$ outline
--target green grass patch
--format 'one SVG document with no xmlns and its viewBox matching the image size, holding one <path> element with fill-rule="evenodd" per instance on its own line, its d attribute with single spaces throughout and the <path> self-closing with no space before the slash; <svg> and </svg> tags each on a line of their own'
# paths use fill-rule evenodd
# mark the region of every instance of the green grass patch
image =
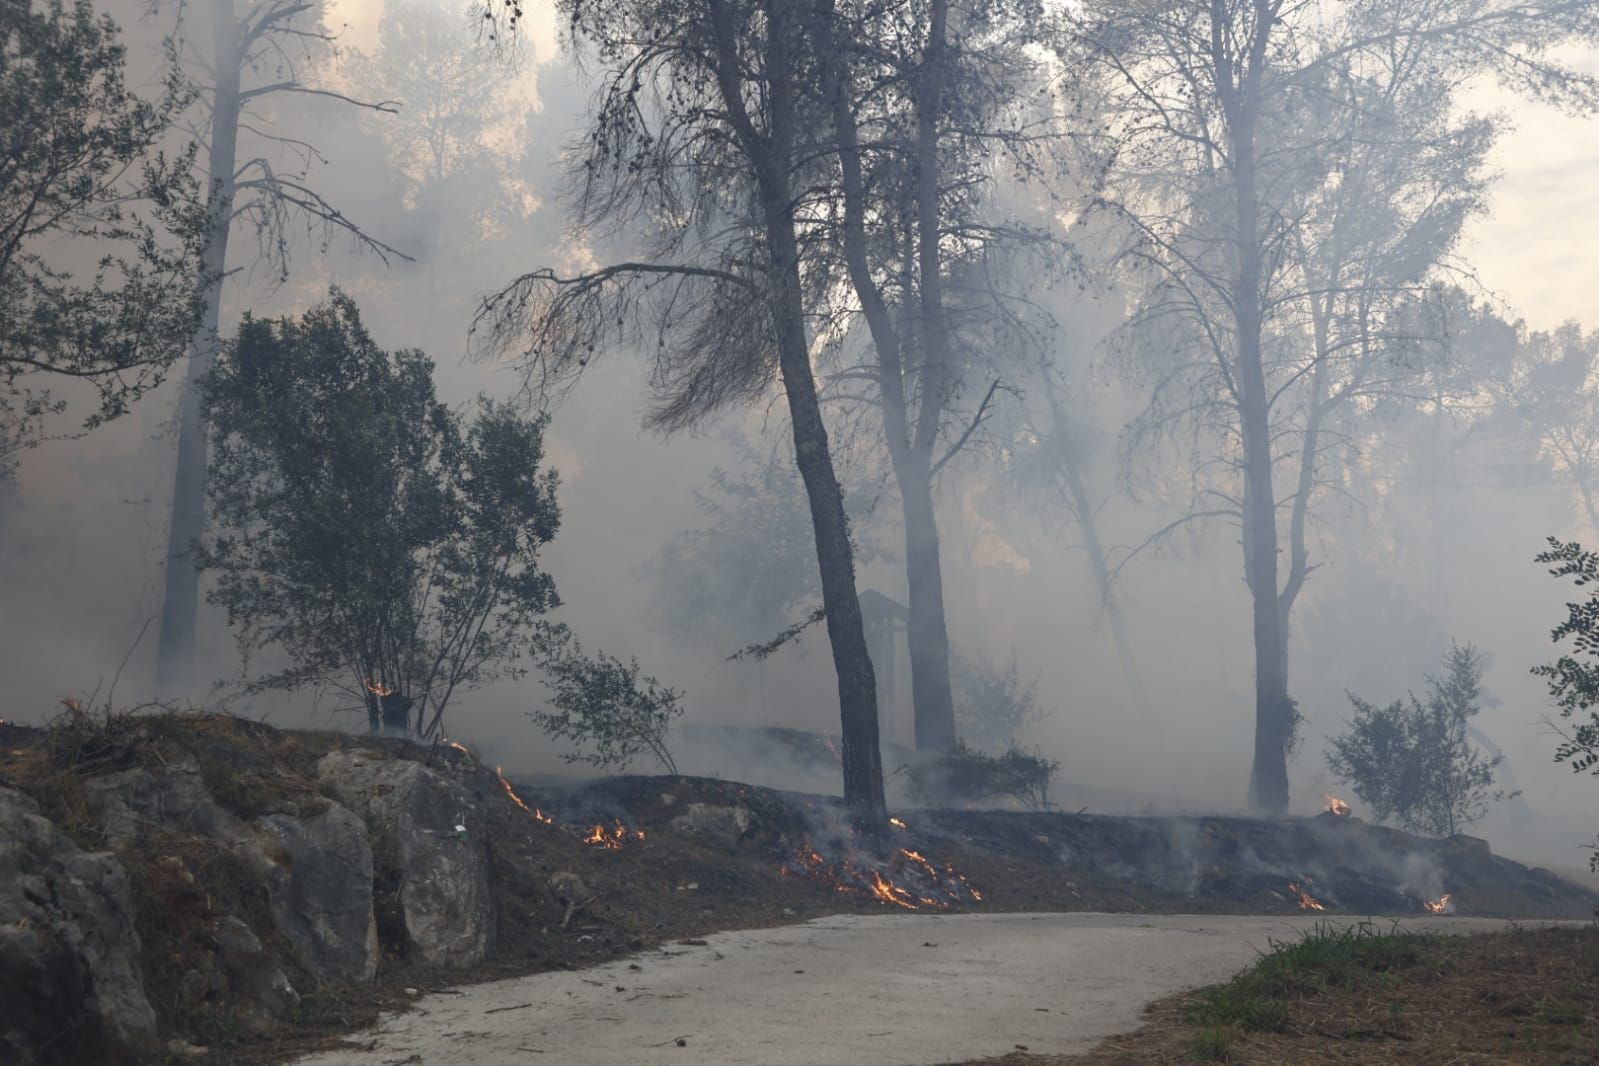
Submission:
<svg viewBox="0 0 1599 1066">
<path fill-rule="evenodd" d="M 1236 1047 L 1243 1035 L 1240 1029 L 1233 1025 L 1208 1025 L 1200 1028 L 1190 1037 L 1187 1047 L 1190 1056 L 1201 1061 L 1222 1062 L 1232 1061 Z"/>
<path fill-rule="evenodd" d="M 1272 942 L 1271 948 L 1255 965 L 1227 983 L 1200 992 L 1189 1009 L 1190 1019 L 1207 1030 L 1233 1028 L 1240 1032 L 1283 1032 L 1288 1029 L 1291 1000 L 1325 988 L 1351 984 L 1374 975 L 1391 973 L 1415 965 L 1430 935 L 1395 931 L 1381 932 L 1369 922 L 1351 926 L 1319 924 L 1296 941 Z"/>
</svg>

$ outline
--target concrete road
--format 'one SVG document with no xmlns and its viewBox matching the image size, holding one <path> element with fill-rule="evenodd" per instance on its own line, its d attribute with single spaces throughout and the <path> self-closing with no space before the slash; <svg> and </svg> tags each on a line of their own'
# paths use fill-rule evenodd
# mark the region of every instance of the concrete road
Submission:
<svg viewBox="0 0 1599 1066">
<path fill-rule="evenodd" d="M 583 971 L 541 974 L 467 987 L 460 993 L 422 996 L 412 1011 L 384 1017 L 374 1030 L 351 1037 L 351 1047 L 299 1059 L 302 1066 L 367 1066 L 529 1063 L 544 1066 L 690 1066 L 918 1066 L 1005 1054 L 1019 1045 L 1050 1054 L 1086 1050 L 1105 1037 L 1137 1027 L 1143 1006 L 1170 993 L 1226 978 L 1247 965 L 1273 939 L 1293 937 L 1316 919 L 1078 914 L 914 915 L 835 916 L 791 927 L 713 935 L 706 946 L 675 945 Z M 1501 928 L 1502 923 L 1463 918 L 1406 920 L 1404 928 L 1467 931 Z"/>
</svg>

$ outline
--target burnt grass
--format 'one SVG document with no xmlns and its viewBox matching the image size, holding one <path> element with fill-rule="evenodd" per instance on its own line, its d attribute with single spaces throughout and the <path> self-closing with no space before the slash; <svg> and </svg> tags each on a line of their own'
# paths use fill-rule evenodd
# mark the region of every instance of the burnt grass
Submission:
<svg viewBox="0 0 1599 1066">
<path fill-rule="evenodd" d="M 271 812 L 309 814 L 329 801 L 314 775 L 316 760 L 336 749 L 360 748 L 430 764 L 468 787 L 484 815 L 498 935 L 490 960 L 470 970 L 432 970 L 407 957 L 397 918 L 397 886 L 378 882 L 374 899 L 384 953 L 376 981 L 362 986 L 317 985 L 270 932 L 258 891 L 210 838 L 163 831 L 118 854 L 133 885 L 149 995 L 169 1036 L 211 1048 L 219 1062 L 266 1062 L 320 1047 L 429 991 L 532 972 L 576 968 L 724 930 L 788 924 L 835 913 L 886 913 L 900 910 L 854 885 L 810 877 L 795 859 L 801 847 L 857 870 L 905 871 L 907 851 L 960 875 L 982 901 L 952 895 L 947 910 L 1160 913 L 1300 913 L 1288 883 L 1301 883 L 1332 913 L 1413 914 L 1433 892 L 1451 891 L 1459 913 L 1526 918 L 1590 917 L 1599 898 L 1551 874 L 1502 859 L 1471 837 L 1430 842 L 1351 819 L 1167 818 L 986 810 L 898 811 L 903 826 L 857 833 L 836 799 L 705 778 L 626 776 L 563 786 L 503 779 L 466 752 L 332 732 L 288 731 L 222 715 L 166 713 L 71 723 L 48 730 L 0 724 L 0 781 L 30 793 L 61 829 L 87 850 L 108 847 L 85 804 L 84 778 L 137 765 L 156 767 L 184 755 L 196 758 L 215 802 L 245 819 Z M 219 914 L 234 914 L 255 928 L 302 994 L 303 1004 L 278 1033 L 248 1040 L 222 1019 L 185 1013 L 176 986 L 195 937 Z M 742 833 L 693 835 L 673 826 L 695 804 L 743 810 Z M 586 831 L 621 824 L 628 833 L 615 849 L 582 842 Z M 550 888 L 556 875 L 576 875 L 584 897 L 574 906 Z M 171 877 L 174 855 L 196 881 Z M 555 819 L 541 822 L 516 800 Z"/>
</svg>

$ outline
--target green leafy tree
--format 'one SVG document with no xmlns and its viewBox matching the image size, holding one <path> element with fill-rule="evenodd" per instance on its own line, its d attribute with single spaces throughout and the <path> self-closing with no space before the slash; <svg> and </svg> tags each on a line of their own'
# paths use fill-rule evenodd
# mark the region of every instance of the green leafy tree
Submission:
<svg viewBox="0 0 1599 1066">
<path fill-rule="evenodd" d="M 1493 788 L 1496 769 L 1503 757 L 1486 758 L 1469 744 L 1467 722 L 1479 712 L 1483 698 L 1481 680 L 1484 664 L 1482 653 L 1471 645 L 1453 644 L 1445 659 L 1443 676 L 1429 676 L 1426 701 L 1413 695 L 1380 707 L 1350 693 L 1356 714 L 1347 733 L 1332 739 L 1328 762 L 1334 773 L 1349 784 L 1380 821 L 1393 822 L 1410 831 L 1433 836 L 1449 836 L 1482 818 L 1491 803 L 1508 797 Z"/>
<path fill-rule="evenodd" d="M 50 387 L 70 379 L 86 383 L 97 392 L 98 404 L 86 419 L 86 429 L 125 412 L 133 401 L 160 382 L 183 347 L 200 311 L 194 291 L 201 219 L 188 153 L 169 161 L 156 148 L 188 98 L 174 79 L 155 100 L 142 99 L 124 81 L 125 53 L 115 22 L 96 14 L 88 0 L 0 0 L 0 216 L 0 471 L 14 463 L 19 449 L 37 441 L 49 416 L 65 409 Z"/>
<path fill-rule="evenodd" d="M 437 733 L 452 695 L 501 676 L 520 674 L 525 653 L 538 646 L 548 628 L 540 618 L 559 603 L 552 579 L 539 568 L 538 552 L 557 532 L 556 474 L 542 470 L 544 421 L 480 399 L 470 418 L 435 397 L 431 362 L 419 351 L 384 352 L 370 338 L 351 299 L 335 290 L 329 302 L 296 319 L 246 320 L 209 379 L 207 393 L 216 456 L 208 475 L 208 495 L 217 520 L 199 559 L 217 578 L 209 599 L 225 608 L 246 653 L 274 647 L 287 656 L 289 667 L 251 682 L 256 689 L 331 688 L 367 710 L 371 727 L 405 725 L 424 737 Z"/>
<path fill-rule="evenodd" d="M 1574 585 L 1586 590 L 1584 599 L 1567 604 L 1567 618 L 1551 632 L 1553 642 L 1571 641 L 1570 651 L 1551 664 L 1535 667 L 1533 673 L 1544 678 L 1562 718 L 1576 721 L 1574 729 L 1561 731 L 1562 740 L 1555 754 L 1555 762 L 1569 764 L 1575 772 L 1599 772 L 1599 713 L 1593 709 L 1599 705 L 1599 587 L 1599 559 L 1599 554 L 1583 550 L 1579 543 L 1549 538 L 1550 549 L 1536 557 L 1536 561 L 1549 567 L 1551 576 L 1571 579 Z M 1590 863 L 1599 872 L 1599 849 Z"/>
</svg>

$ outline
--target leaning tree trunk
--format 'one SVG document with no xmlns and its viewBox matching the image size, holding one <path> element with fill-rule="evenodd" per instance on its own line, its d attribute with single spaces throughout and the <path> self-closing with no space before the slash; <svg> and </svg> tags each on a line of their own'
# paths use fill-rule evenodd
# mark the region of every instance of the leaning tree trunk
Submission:
<svg viewBox="0 0 1599 1066">
<path fill-rule="evenodd" d="M 844 795 L 847 804 L 860 815 L 875 819 L 886 813 L 880 749 L 874 673 L 866 644 L 855 579 L 853 557 L 842 493 L 834 469 L 809 357 L 798 271 L 798 255 L 786 188 L 781 196 L 766 196 L 768 241 L 771 254 L 780 366 L 789 408 L 797 463 L 807 492 L 815 535 L 827 629 L 837 676 L 843 745 Z"/>
<path fill-rule="evenodd" d="M 771 0 L 766 45 L 771 133 L 763 139 L 748 135 L 759 189 L 768 258 L 768 279 L 781 377 L 788 403 L 797 464 L 806 489 L 815 537 L 827 630 L 837 677 L 840 704 L 844 798 L 858 819 L 876 825 L 886 818 L 874 672 L 867 646 L 855 578 L 853 556 L 842 492 L 834 468 L 810 359 L 789 170 L 794 147 L 796 115 L 792 81 L 796 76 L 789 53 L 790 35 L 798 29 L 792 9 L 784 11 L 784 0 Z M 742 112 L 743 98 L 729 67 L 721 72 L 723 98 L 730 109 Z M 718 26 L 723 62 L 731 64 L 736 56 L 726 26 Z"/>
<path fill-rule="evenodd" d="M 233 209 L 238 127 L 241 110 L 239 28 L 232 0 L 214 0 L 215 76 L 208 171 L 209 178 L 208 231 L 202 257 L 203 315 L 190 344 L 188 369 L 180 396 L 178 442 L 157 661 L 157 690 L 164 696 L 180 695 L 193 681 L 199 594 L 198 572 L 191 552 L 204 531 L 207 433 L 200 385 L 213 366 L 219 342 L 220 302 Z"/>
</svg>

